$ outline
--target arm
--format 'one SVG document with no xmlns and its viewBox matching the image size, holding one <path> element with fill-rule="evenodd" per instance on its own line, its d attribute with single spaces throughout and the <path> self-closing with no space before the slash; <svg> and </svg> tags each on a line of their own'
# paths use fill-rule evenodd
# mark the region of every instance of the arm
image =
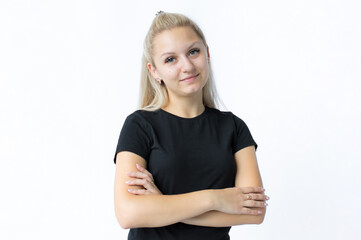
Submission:
<svg viewBox="0 0 361 240">
<path fill-rule="evenodd" d="M 221 227 L 238 225 L 245 224 L 260 224 L 263 222 L 266 210 L 266 207 L 262 208 L 252 208 L 263 212 L 259 215 L 251 215 L 229 214 L 217 211 L 210 211 L 195 217 L 181 221 L 184 223 L 194 225 L 216 227 Z M 236 187 L 255 186 L 263 186 L 257 162 L 254 146 L 250 146 L 242 149 L 238 151 L 235 155 L 235 159 L 236 163 L 237 171 L 235 182 Z"/>
<path fill-rule="evenodd" d="M 118 221 L 123 228 L 152 227 L 159 227 L 172 224 L 189 219 L 209 211 L 214 210 L 220 211 L 232 214 L 260 214 L 255 210 L 251 210 L 245 207 L 255 206 L 253 202 L 244 200 L 247 193 L 260 192 L 260 188 L 250 187 L 252 188 L 230 188 L 219 190 L 203 190 L 184 194 L 172 195 L 163 195 L 159 194 L 151 195 L 144 195 L 144 190 L 141 186 L 149 187 L 149 184 L 144 184 L 143 179 L 129 179 L 128 172 L 136 170 L 136 162 L 144 167 L 146 163 L 142 157 L 130 152 L 120 152 L 117 156 L 117 165 L 116 170 L 114 195 L 115 211 Z M 131 184 L 134 191 L 128 192 L 129 186 L 125 183 L 128 179 L 136 182 Z"/>
<path fill-rule="evenodd" d="M 125 173 L 136 170 L 135 165 L 137 163 L 145 167 L 146 163 L 142 157 L 130 152 L 121 152 L 117 154 L 115 183 L 114 186 L 114 194 L 115 212 L 119 223 L 123 228 L 148 227 L 158 227 L 168 225 L 196 216 L 213 209 L 210 193 L 213 191 L 207 190 L 177 195 L 134 195 L 128 192 L 129 186 L 124 182 L 131 179 Z M 133 186 L 132 189 L 140 189 L 140 186 Z M 153 218 L 156 214 L 157 218 Z"/>
</svg>

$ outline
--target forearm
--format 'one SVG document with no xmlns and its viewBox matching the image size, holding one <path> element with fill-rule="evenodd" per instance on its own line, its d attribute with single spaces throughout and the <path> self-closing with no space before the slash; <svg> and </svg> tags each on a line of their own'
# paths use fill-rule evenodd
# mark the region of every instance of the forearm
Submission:
<svg viewBox="0 0 361 240">
<path fill-rule="evenodd" d="M 263 212 L 259 215 L 253 215 L 233 214 L 229 214 L 213 210 L 194 217 L 189 219 L 183 220 L 182 222 L 187 224 L 200 226 L 217 227 L 225 227 L 246 224 L 261 224 L 263 221 L 265 216 L 266 208 L 252 208 Z"/>
<path fill-rule="evenodd" d="M 123 228 L 155 227 L 159 227 L 168 225 L 183 221 L 186 219 L 190 219 L 197 216 L 214 209 L 214 204 L 212 201 L 212 190 L 203 190 L 184 194 L 174 195 L 128 195 L 116 203 L 116 211 L 118 219 Z"/>
</svg>

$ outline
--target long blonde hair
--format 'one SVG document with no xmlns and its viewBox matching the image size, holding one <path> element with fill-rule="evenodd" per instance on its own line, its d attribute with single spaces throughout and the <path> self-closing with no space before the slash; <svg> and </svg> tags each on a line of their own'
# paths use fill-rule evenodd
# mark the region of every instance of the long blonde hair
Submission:
<svg viewBox="0 0 361 240">
<path fill-rule="evenodd" d="M 161 108 L 167 104 L 168 100 L 168 93 L 166 87 L 162 84 L 157 83 L 150 73 L 147 64 L 149 63 L 153 66 L 155 66 L 153 58 L 153 41 L 155 36 L 165 30 L 169 30 L 176 27 L 191 27 L 201 40 L 205 46 L 208 46 L 205 38 L 200 28 L 190 19 L 182 14 L 161 12 L 157 14 L 152 23 L 144 40 L 141 73 L 140 100 L 140 109 L 151 111 Z M 221 101 L 216 90 L 211 66 L 209 62 L 209 76 L 207 82 L 202 90 L 203 100 L 203 105 L 216 109 Z M 223 101 L 222 103 L 224 107 Z"/>
</svg>

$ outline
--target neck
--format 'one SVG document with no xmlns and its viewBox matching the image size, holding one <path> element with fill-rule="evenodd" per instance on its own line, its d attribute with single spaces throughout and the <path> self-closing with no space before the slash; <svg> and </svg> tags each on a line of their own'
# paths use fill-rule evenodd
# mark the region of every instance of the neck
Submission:
<svg viewBox="0 0 361 240">
<path fill-rule="evenodd" d="M 164 110 L 175 115 L 185 118 L 192 118 L 197 116 L 201 114 L 205 110 L 205 106 L 203 104 L 202 93 L 200 93 L 193 97 L 175 98 L 174 97 L 170 98 L 169 99 L 168 104 L 162 108 Z"/>
</svg>

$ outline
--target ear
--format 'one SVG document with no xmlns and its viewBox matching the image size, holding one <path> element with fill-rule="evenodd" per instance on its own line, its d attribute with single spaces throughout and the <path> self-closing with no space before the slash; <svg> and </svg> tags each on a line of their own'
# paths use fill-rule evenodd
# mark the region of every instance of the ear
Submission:
<svg viewBox="0 0 361 240">
<path fill-rule="evenodd" d="M 147 66 L 149 71 L 153 77 L 154 78 L 156 79 L 159 78 L 159 75 L 155 67 L 153 66 L 149 63 L 147 63 Z"/>
</svg>

